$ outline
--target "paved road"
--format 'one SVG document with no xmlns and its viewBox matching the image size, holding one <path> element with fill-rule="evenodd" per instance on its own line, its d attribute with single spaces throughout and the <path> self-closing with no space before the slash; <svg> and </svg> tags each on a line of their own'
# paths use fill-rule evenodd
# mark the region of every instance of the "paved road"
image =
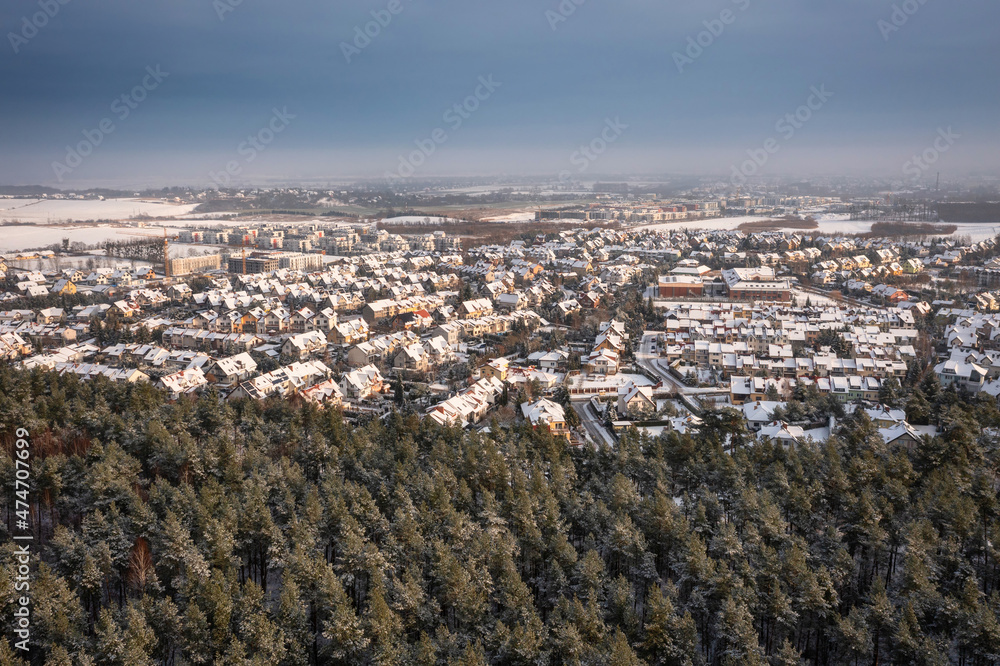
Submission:
<svg viewBox="0 0 1000 666">
<path fill-rule="evenodd" d="M 613 437 L 597 418 L 590 404 L 590 399 L 584 401 L 574 401 L 571 403 L 574 410 L 578 414 L 583 425 L 591 439 L 595 442 L 603 442 L 611 446 L 615 446 L 615 441 Z"/>
<path fill-rule="evenodd" d="M 645 332 L 641 341 L 639 350 L 636 354 L 636 363 L 646 370 L 662 380 L 665 388 L 669 391 L 677 393 L 685 405 L 694 413 L 700 413 L 701 407 L 696 399 L 700 396 L 717 395 L 728 395 L 728 389 L 715 387 L 703 388 L 689 387 L 673 376 L 653 349 L 657 333 L 648 331 Z"/>
<path fill-rule="evenodd" d="M 697 388 L 687 386 L 677 379 L 668 370 L 658 355 L 652 351 L 657 333 L 646 331 L 640 344 L 640 348 L 636 355 L 636 363 L 662 380 L 665 386 L 681 394 L 693 396 L 698 395 L 728 393 L 726 389 L 717 387 Z"/>
</svg>

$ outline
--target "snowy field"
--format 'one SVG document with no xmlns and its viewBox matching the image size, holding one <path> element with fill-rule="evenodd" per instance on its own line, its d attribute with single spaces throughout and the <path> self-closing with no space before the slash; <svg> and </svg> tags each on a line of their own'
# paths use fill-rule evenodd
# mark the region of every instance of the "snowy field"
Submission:
<svg viewBox="0 0 1000 666">
<path fill-rule="evenodd" d="M 525 211 L 523 212 L 517 212 L 505 215 L 483 218 L 482 222 L 501 223 L 516 223 L 533 222 L 535 218 L 535 214 L 530 211 Z"/>
<path fill-rule="evenodd" d="M 140 215 L 147 215 L 155 217 L 166 217 L 190 214 L 196 207 L 196 204 L 179 205 L 156 201 L 134 199 L 104 200 L 0 199 L 0 222 L 18 222 L 39 224 L 106 219 L 113 220 L 125 220 Z"/>
<path fill-rule="evenodd" d="M 60 244 L 65 237 L 72 243 L 79 242 L 89 245 L 99 245 L 111 239 L 131 240 L 142 237 L 131 235 L 135 233 L 145 234 L 153 238 L 160 236 L 165 228 L 169 236 L 175 236 L 185 229 L 196 228 L 231 227 L 268 223 L 267 219 L 255 220 L 182 219 L 172 220 L 167 225 L 159 226 L 153 223 L 146 227 L 119 227 L 106 224 L 92 225 L 83 224 L 48 226 L 42 224 L 26 225 L 10 224 L 0 227 L 0 255 L 30 249 L 50 249 L 53 244 Z M 191 256 L 191 250 L 197 255 L 205 254 L 206 249 L 214 252 L 227 247 L 201 244 L 182 245 L 176 243 L 171 245 L 179 253 L 171 256 Z M 302 223 L 336 224 L 326 220 L 303 220 Z"/>
<path fill-rule="evenodd" d="M 336 218 L 316 218 L 312 219 L 304 217 L 300 220 L 292 221 L 285 220 L 277 221 L 268 216 L 252 217 L 242 217 L 234 219 L 220 219 L 216 217 L 220 213 L 204 214 L 187 215 L 170 221 L 171 225 L 178 228 L 192 228 L 205 229 L 225 227 L 235 227 L 252 226 L 264 224 L 272 224 L 294 226 L 305 224 L 314 224 L 333 227 L 343 223 L 343 220 Z M 351 219 L 351 224 L 359 224 L 366 222 Z"/>
<path fill-rule="evenodd" d="M 35 270 L 44 271 L 58 271 L 71 268 L 80 269 L 105 268 L 126 268 L 130 269 L 147 268 L 162 271 L 162 265 L 155 265 L 146 261 L 126 259 L 117 257 L 107 257 L 97 254 L 81 255 L 67 257 L 63 256 L 22 261 L 17 262 L 13 264 L 16 268 L 31 271 Z"/>
<path fill-rule="evenodd" d="M 5 226 L 0 229 L 0 253 L 9 253 L 29 249 L 46 248 L 54 244 L 60 244 L 63 238 L 68 238 L 71 243 L 79 242 L 91 245 L 103 243 L 108 240 L 120 237 L 125 238 L 120 232 L 129 230 L 108 226 L 84 226 L 50 227 L 26 225 L 28 226 Z M 153 233 L 154 229 L 148 232 Z"/>
<path fill-rule="evenodd" d="M 90 246 L 99 245 L 111 239 L 125 240 L 141 239 L 141 236 L 131 236 L 129 232 L 147 234 L 154 240 L 162 234 L 163 227 L 127 228 L 105 225 L 81 225 L 59 226 L 23 225 L 0 226 L 0 254 L 10 253 L 31 249 L 48 249 L 54 244 L 61 244 L 63 238 L 68 238 L 71 243 L 79 242 Z M 214 252 L 226 247 L 201 244 L 171 244 L 173 257 L 201 255 L 208 251 Z M 166 230 L 169 236 L 177 235 L 181 227 L 167 225 Z"/>
<path fill-rule="evenodd" d="M 702 220 L 685 220 L 636 226 L 637 229 L 660 231 L 697 230 L 735 230 L 740 224 L 773 219 L 769 217 L 755 216 L 742 216 L 738 217 L 713 218 Z"/>
<path fill-rule="evenodd" d="M 832 298 L 811 292 L 807 292 L 800 289 L 793 289 L 792 294 L 795 301 L 796 305 L 804 307 L 808 300 L 812 305 L 821 307 L 838 305 L 838 303 Z"/>
<path fill-rule="evenodd" d="M 461 221 L 456 219 L 443 217 L 419 216 L 397 216 L 399 217 L 387 218 L 382 220 L 385 224 L 398 225 L 407 225 L 418 226 L 430 224 L 431 225 L 456 223 Z"/>
<path fill-rule="evenodd" d="M 740 224 L 775 219 L 768 216 L 740 216 L 734 217 L 715 218 L 706 220 L 681 221 L 648 225 L 642 225 L 637 228 L 661 231 L 669 231 L 685 229 L 692 230 L 702 229 L 707 230 L 736 229 Z M 807 233 L 836 234 L 862 234 L 871 232 L 873 221 L 851 221 L 848 214 L 838 214 L 826 213 L 816 216 L 819 227 L 814 230 L 794 230 Z M 1000 235 L 1000 220 L 994 223 L 981 223 L 957 224 L 958 228 L 954 235 L 960 237 L 969 236 L 975 242 Z"/>
</svg>

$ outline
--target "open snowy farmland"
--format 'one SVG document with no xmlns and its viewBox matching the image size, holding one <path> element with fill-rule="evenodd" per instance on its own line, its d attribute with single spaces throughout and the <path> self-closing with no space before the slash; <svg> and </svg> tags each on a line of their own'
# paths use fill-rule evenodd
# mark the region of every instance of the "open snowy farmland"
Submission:
<svg viewBox="0 0 1000 666">
<path fill-rule="evenodd" d="M 535 221 L 535 213 L 530 211 L 524 211 L 522 212 L 517 212 L 504 215 L 483 218 L 482 222 L 505 223 L 523 223 Z"/>
<path fill-rule="evenodd" d="M 157 217 L 169 217 L 189 214 L 196 208 L 196 204 L 175 204 L 158 201 L 133 199 L 99 200 L 4 199 L 0 199 L 0 223 L 22 222 L 29 224 L 38 224 L 95 220 L 125 220 L 142 215 Z"/>
<path fill-rule="evenodd" d="M 687 220 L 646 225 L 640 225 L 640 228 L 661 231 L 667 231 L 685 229 L 691 230 L 700 229 L 708 230 L 735 229 L 741 224 L 776 219 L 768 216 L 739 216 L 733 217 L 714 218 L 703 220 Z M 821 214 L 816 217 L 818 227 L 814 230 L 788 229 L 790 231 L 809 234 L 815 233 L 824 234 L 862 234 L 871 232 L 873 221 L 851 221 L 848 214 Z M 954 235 L 960 237 L 969 236 L 974 242 L 997 236 L 1000 231 L 1000 221 L 993 223 L 957 223 L 958 228 Z M 776 227 L 780 228 L 780 219 Z"/>
<path fill-rule="evenodd" d="M 423 226 L 457 223 L 461 220 L 443 217 L 419 216 L 409 215 L 411 216 L 399 216 L 390 218 L 386 218 L 382 220 L 385 224 L 392 225 Z"/>
<path fill-rule="evenodd" d="M 73 268 L 77 269 L 110 268 L 126 268 L 130 269 L 145 268 L 152 268 L 156 271 L 162 272 L 162 266 L 146 261 L 114 257 L 107 257 L 101 254 L 87 254 L 71 256 L 57 256 L 28 260 L 20 260 L 12 263 L 16 268 L 24 270 L 55 271 Z"/>
<path fill-rule="evenodd" d="M 88 246 L 99 246 L 109 240 L 121 240 L 142 239 L 137 234 L 145 235 L 154 241 L 162 235 L 164 227 L 152 226 L 141 228 L 120 227 L 109 225 L 63 225 L 55 226 L 33 225 L 5 225 L 0 228 L 0 253 L 9 253 L 32 249 L 46 249 L 56 244 L 61 244 L 63 239 L 69 239 L 70 243 L 82 243 Z M 173 256 L 189 256 L 187 249 L 196 250 L 196 254 L 202 254 L 206 251 L 219 249 L 213 246 L 200 244 L 180 247 L 174 245 L 182 254 Z M 176 236 L 182 228 L 175 224 L 166 227 L 167 236 Z"/>
<path fill-rule="evenodd" d="M 712 218 L 699 220 L 687 220 L 639 225 L 638 228 L 659 231 L 670 231 L 686 229 L 691 230 L 699 229 L 706 230 L 736 229 L 740 224 L 768 220 L 773 218 L 758 216 L 741 216 L 735 217 Z"/>
<path fill-rule="evenodd" d="M 0 253 L 8 253 L 31 249 L 43 249 L 62 242 L 62 238 L 68 238 L 72 244 L 78 242 L 88 245 L 97 245 L 114 238 L 129 238 L 121 234 L 128 229 L 102 225 L 59 226 L 57 227 L 29 225 L 11 225 L 0 228 Z M 148 233 L 155 233 L 151 228 Z"/>
</svg>

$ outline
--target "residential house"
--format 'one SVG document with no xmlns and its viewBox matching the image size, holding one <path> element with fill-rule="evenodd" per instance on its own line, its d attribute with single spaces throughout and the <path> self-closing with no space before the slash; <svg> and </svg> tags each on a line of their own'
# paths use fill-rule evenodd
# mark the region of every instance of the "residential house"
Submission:
<svg viewBox="0 0 1000 666">
<path fill-rule="evenodd" d="M 177 400 L 182 395 L 198 392 L 208 384 L 208 380 L 201 368 L 191 368 L 169 375 L 164 376 L 160 380 L 159 385 L 167 390 L 171 400 Z"/>
<path fill-rule="evenodd" d="M 366 400 L 381 392 L 384 384 L 384 379 L 376 366 L 370 365 L 345 373 L 341 380 L 340 385 L 343 396 L 351 400 Z"/>
<path fill-rule="evenodd" d="M 535 402 L 526 402 L 521 405 L 522 416 L 536 428 L 545 428 L 556 437 L 562 437 L 570 441 L 570 431 L 566 421 L 565 410 L 563 406 L 548 399 L 543 398 Z"/>
<path fill-rule="evenodd" d="M 249 354 L 245 352 L 226 358 L 220 359 L 213 363 L 206 374 L 206 378 L 211 382 L 221 387 L 234 388 L 237 384 L 250 378 L 257 371 L 257 364 Z"/>
<path fill-rule="evenodd" d="M 328 345 L 328 341 L 325 335 L 317 331 L 311 331 L 290 336 L 284 343 L 281 348 L 282 354 L 289 356 L 300 361 L 305 359 L 315 354 L 325 352 Z"/>
<path fill-rule="evenodd" d="M 649 386 L 637 386 L 632 381 L 619 389 L 616 407 L 620 418 L 638 420 L 651 417 L 657 413 L 657 402 L 653 397 L 653 388 Z"/>
</svg>

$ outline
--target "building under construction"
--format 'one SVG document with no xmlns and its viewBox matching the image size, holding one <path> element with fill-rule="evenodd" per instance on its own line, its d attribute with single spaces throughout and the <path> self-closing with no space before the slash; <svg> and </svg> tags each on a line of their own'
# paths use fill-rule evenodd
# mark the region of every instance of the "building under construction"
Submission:
<svg viewBox="0 0 1000 666">
<path fill-rule="evenodd" d="M 280 269 L 280 263 L 277 257 L 272 255 L 266 254 L 254 253 L 245 257 L 237 255 L 230 257 L 228 263 L 228 272 L 236 274 L 252 274 L 269 273 Z"/>
<path fill-rule="evenodd" d="M 325 264 L 325 260 L 323 254 L 292 252 L 264 252 L 257 251 L 250 253 L 232 254 L 228 261 L 228 268 L 230 273 L 241 274 L 249 274 L 266 273 L 281 269 L 305 271 L 322 269 Z"/>
<path fill-rule="evenodd" d="M 218 270 L 221 268 L 221 257 L 217 254 L 209 255 L 180 258 L 170 260 L 170 273 L 174 276 L 180 276 L 209 271 Z"/>
</svg>

